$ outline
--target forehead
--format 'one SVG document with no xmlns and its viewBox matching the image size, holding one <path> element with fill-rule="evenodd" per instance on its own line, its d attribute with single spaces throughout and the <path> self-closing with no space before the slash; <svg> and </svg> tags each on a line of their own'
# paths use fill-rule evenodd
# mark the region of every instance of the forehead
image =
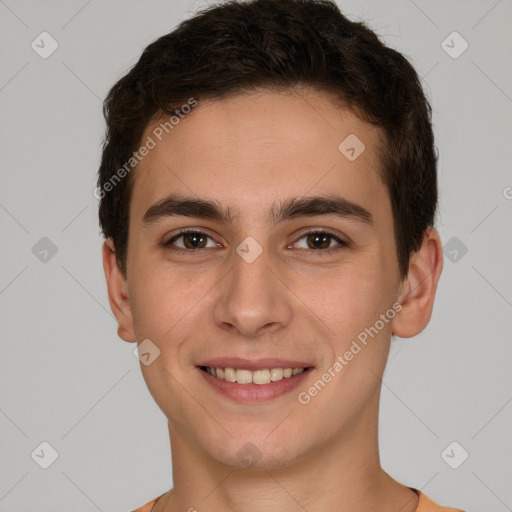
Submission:
<svg viewBox="0 0 512 512">
<path fill-rule="evenodd" d="M 284 198 L 338 193 L 378 214 L 389 208 L 386 191 L 379 175 L 380 165 L 377 152 L 380 142 L 380 132 L 378 128 L 359 119 L 356 115 L 326 94 L 312 91 L 274 92 L 264 91 L 201 102 L 177 122 L 165 124 L 170 116 L 163 116 L 146 127 L 142 142 L 151 139 L 154 146 L 135 169 L 130 217 L 136 222 L 142 218 L 146 209 L 172 193 L 214 200 L 226 205 L 235 213 L 257 222 L 266 221 L 269 205 Z"/>
</svg>

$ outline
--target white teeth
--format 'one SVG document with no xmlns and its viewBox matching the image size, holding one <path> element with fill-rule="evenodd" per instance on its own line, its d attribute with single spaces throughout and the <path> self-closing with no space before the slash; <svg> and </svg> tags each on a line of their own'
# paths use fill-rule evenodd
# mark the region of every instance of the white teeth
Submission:
<svg viewBox="0 0 512 512">
<path fill-rule="evenodd" d="M 255 384 L 267 384 L 271 382 L 271 374 L 270 370 L 266 369 L 265 370 L 261 370 L 255 371 L 252 373 L 252 382 Z"/>
<path fill-rule="evenodd" d="M 236 382 L 244 384 L 248 384 L 252 383 L 253 377 L 253 372 L 249 371 L 250 370 L 237 369 L 236 372 Z"/>
<path fill-rule="evenodd" d="M 231 382 L 236 382 L 236 371 L 232 368 L 226 368 L 224 371 L 224 380 Z"/>
<path fill-rule="evenodd" d="M 303 372 L 305 368 L 281 368 L 263 369 L 252 371 L 243 369 L 206 367 L 206 371 L 211 375 L 220 379 L 230 382 L 235 382 L 243 384 L 249 384 L 253 383 L 258 385 L 267 384 L 297 375 Z"/>
<path fill-rule="evenodd" d="M 276 368 L 270 370 L 271 375 L 270 377 L 271 381 L 277 381 L 282 379 L 283 377 L 283 373 L 284 373 L 282 368 Z"/>
</svg>

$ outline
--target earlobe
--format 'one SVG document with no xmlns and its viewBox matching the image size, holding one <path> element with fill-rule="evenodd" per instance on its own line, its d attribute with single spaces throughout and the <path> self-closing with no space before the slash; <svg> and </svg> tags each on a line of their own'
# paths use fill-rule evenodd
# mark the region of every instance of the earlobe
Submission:
<svg viewBox="0 0 512 512">
<path fill-rule="evenodd" d="M 125 341 L 130 342 L 136 341 L 133 322 L 130 299 L 127 292 L 127 282 L 119 267 L 112 239 L 110 238 L 104 241 L 102 249 L 103 260 L 103 264 L 107 285 L 109 301 L 112 311 L 117 319 L 118 325 L 117 333 L 119 337 Z"/>
<path fill-rule="evenodd" d="M 427 228 L 421 246 L 418 251 L 411 255 L 408 274 L 402 284 L 399 300 L 402 305 L 402 309 L 393 320 L 392 327 L 393 334 L 405 338 L 415 336 L 425 329 L 431 317 L 436 292 L 443 265 L 443 257 L 441 241 L 438 232 L 432 228 Z"/>
</svg>

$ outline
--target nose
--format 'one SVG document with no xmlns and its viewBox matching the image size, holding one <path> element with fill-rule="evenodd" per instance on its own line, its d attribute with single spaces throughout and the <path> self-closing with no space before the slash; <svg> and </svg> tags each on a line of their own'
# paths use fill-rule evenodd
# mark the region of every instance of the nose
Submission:
<svg viewBox="0 0 512 512">
<path fill-rule="evenodd" d="M 264 250 L 257 259 L 249 263 L 237 254 L 234 254 L 232 268 L 221 282 L 218 298 L 214 310 L 214 321 L 221 328 L 239 336 L 254 338 L 280 330 L 290 323 L 292 315 L 292 294 L 277 270 L 271 266 L 267 252 Z"/>
</svg>

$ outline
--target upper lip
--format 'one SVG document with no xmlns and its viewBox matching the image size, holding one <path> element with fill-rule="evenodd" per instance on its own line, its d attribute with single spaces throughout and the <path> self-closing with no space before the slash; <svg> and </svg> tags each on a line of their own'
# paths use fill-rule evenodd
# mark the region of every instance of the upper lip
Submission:
<svg viewBox="0 0 512 512">
<path fill-rule="evenodd" d="M 311 364 L 295 360 L 291 360 L 272 358 L 249 359 L 234 357 L 228 358 L 223 357 L 219 358 L 213 358 L 200 363 L 196 366 L 204 366 L 218 368 L 229 368 L 244 369 L 253 371 L 261 369 L 284 368 L 301 368 L 312 367 Z"/>
</svg>

